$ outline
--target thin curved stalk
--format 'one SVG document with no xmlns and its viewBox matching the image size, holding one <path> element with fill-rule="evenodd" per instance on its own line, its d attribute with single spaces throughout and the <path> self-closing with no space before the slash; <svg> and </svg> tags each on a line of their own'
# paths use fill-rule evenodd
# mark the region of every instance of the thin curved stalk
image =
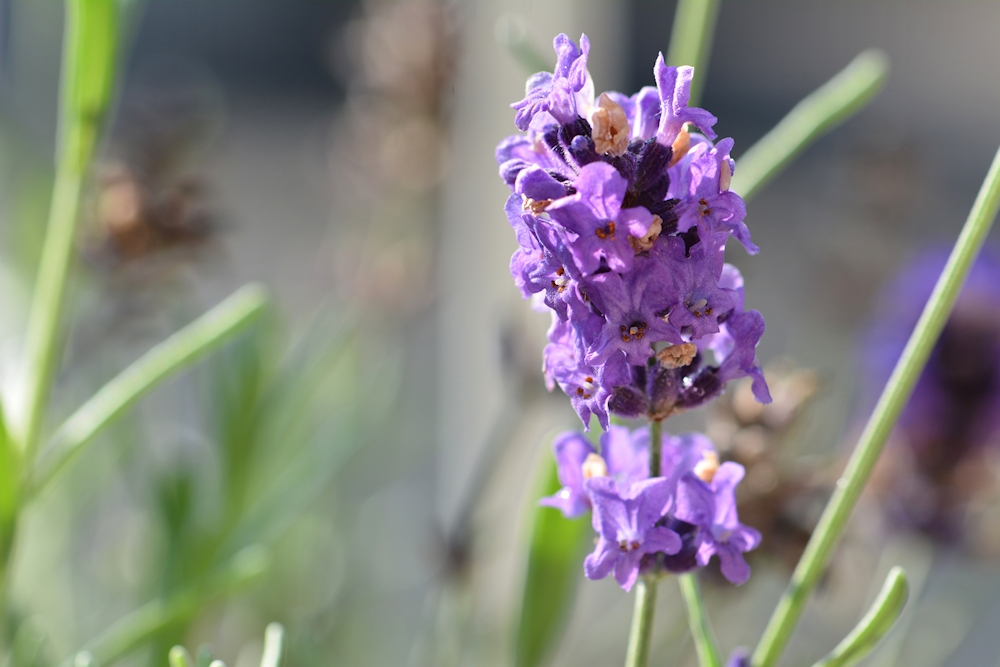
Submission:
<svg viewBox="0 0 1000 667">
<path fill-rule="evenodd" d="M 886 441 L 910 395 L 953 308 L 961 288 L 1000 208 L 1000 150 L 998 150 L 953 250 L 928 302 L 884 390 L 834 491 L 753 656 L 753 667 L 771 667 L 776 664 L 789 639 L 807 600 L 823 571 Z"/>
</svg>

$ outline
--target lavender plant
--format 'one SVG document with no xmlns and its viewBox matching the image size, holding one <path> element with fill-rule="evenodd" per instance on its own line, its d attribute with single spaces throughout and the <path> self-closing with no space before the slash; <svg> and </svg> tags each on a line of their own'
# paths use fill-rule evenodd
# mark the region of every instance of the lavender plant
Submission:
<svg viewBox="0 0 1000 667">
<path fill-rule="evenodd" d="M 747 155 L 751 175 L 738 182 L 730 138 L 715 142 L 715 116 L 692 105 L 693 64 L 703 63 L 717 6 L 713 3 L 681 2 L 674 30 L 673 66 L 661 54 L 654 67 L 655 85 L 630 96 L 610 91 L 597 96 L 587 69 L 590 42 L 561 35 L 555 38 L 556 68 L 529 77 L 524 99 L 512 105 L 519 134 L 501 141 L 496 153 L 502 179 L 512 191 L 504 209 L 519 244 L 509 266 L 517 288 L 552 317 L 542 366 L 549 388 L 561 387 L 588 430 L 592 415 L 605 431 L 597 447 L 579 433 L 561 433 L 553 445 L 560 488 L 539 503 L 560 509 L 567 519 L 590 512 L 597 545 L 582 565 L 591 580 L 613 575 L 624 590 L 637 589 L 625 667 L 647 665 L 658 578 L 678 573 L 701 666 L 722 665 L 693 573 L 717 555 L 724 577 L 739 585 L 751 575 L 742 554 L 758 546 L 761 534 L 739 522 L 734 492 L 745 471 L 738 463 L 722 461 L 704 434 L 672 436 L 661 431 L 664 419 L 717 398 L 730 380 L 750 376 L 756 400 L 767 403 L 771 398 L 754 350 L 765 328 L 760 313 L 744 310 L 743 280 L 737 270 L 723 261 L 726 242 L 733 235 L 750 254 L 758 251 L 744 222 L 745 202 L 736 192 L 753 193 L 811 140 L 865 102 L 877 88 L 886 70 L 879 55 L 867 54 L 801 104 Z M 1000 156 L 999 152 L 962 234 L 857 447 L 754 654 L 735 652 L 727 664 L 769 667 L 776 663 L 929 353 L 1000 204 Z M 905 574 L 893 569 L 867 616 L 819 665 L 849 665 L 864 657 L 891 627 L 907 598 Z M 546 548 L 544 533 L 535 532 L 518 640 L 518 664 L 539 664 L 555 630 L 530 631 L 539 578 L 532 566 L 550 572 L 573 559 L 574 550 Z M 612 416 L 648 419 L 649 429 L 635 431 L 610 423 Z"/>
</svg>

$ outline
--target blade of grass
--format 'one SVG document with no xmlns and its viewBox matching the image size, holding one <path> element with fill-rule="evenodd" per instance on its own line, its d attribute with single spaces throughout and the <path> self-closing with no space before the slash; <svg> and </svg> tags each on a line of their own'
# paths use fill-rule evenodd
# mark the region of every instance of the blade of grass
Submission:
<svg viewBox="0 0 1000 667">
<path fill-rule="evenodd" d="M 250 285 L 239 290 L 214 308 L 153 348 L 109 382 L 70 416 L 54 435 L 48 458 L 55 462 L 42 468 L 35 478 L 33 492 L 45 487 L 73 457 L 78 454 L 105 428 L 155 386 L 176 372 L 188 366 L 242 330 L 261 315 L 267 303 L 266 292 L 260 286 Z"/>
<path fill-rule="evenodd" d="M 534 517 L 515 645 L 515 666 L 520 667 L 537 667 L 543 664 L 562 633 L 580 578 L 580 562 L 590 532 L 587 518 L 567 519 L 556 509 L 547 507 L 535 507 Z M 540 496 L 554 494 L 561 488 L 554 459 L 548 455 Z"/>
<path fill-rule="evenodd" d="M 731 189 L 746 200 L 754 195 L 807 147 L 824 134 L 846 120 L 866 105 L 882 87 L 888 72 L 888 60 L 883 52 L 876 50 L 867 50 L 858 55 L 850 64 L 821 87 L 799 102 L 777 125 L 743 154 L 737 161 L 737 168 L 732 178 Z"/>
<path fill-rule="evenodd" d="M 111 97 L 117 65 L 118 21 L 116 0 L 67 0 L 59 119 L 56 175 L 49 216 L 29 317 L 25 355 L 28 366 L 26 397 L 19 439 L 29 465 L 36 452 L 53 379 L 58 366 L 63 306 L 73 250 L 83 182 L 93 154 L 103 116 Z"/>
<path fill-rule="evenodd" d="M 831 497 L 753 656 L 753 667 L 771 667 L 776 664 L 789 639 L 810 594 L 823 571 L 889 435 L 909 397 L 952 310 L 961 288 L 1000 208 L 1000 150 L 998 150 L 947 263 L 887 384 Z"/>
</svg>

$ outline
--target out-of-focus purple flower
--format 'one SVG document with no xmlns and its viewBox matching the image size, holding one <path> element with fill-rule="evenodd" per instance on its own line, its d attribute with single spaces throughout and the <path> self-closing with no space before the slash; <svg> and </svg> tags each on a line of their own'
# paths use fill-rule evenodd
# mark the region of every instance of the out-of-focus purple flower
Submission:
<svg viewBox="0 0 1000 667">
<path fill-rule="evenodd" d="M 733 650 L 726 662 L 726 667 L 750 667 L 750 652 L 746 649 L 741 647 Z"/>
<path fill-rule="evenodd" d="M 643 555 L 658 553 L 675 553 L 681 548 L 681 540 L 675 532 L 658 524 L 669 509 L 673 499 L 669 481 L 663 478 L 654 478 L 635 483 L 626 493 L 621 493 L 617 484 L 608 477 L 593 477 L 584 483 L 593 507 L 593 527 L 598 533 L 598 541 L 595 550 L 584 561 L 584 572 L 589 579 L 602 579 L 613 572 L 616 580 L 623 589 L 630 590 L 638 576 Z"/>
<path fill-rule="evenodd" d="M 949 319 L 899 419 L 874 475 L 873 486 L 894 528 L 915 528 L 938 540 L 993 552 L 998 549 L 988 535 L 992 530 L 981 531 L 969 508 L 995 493 L 995 457 L 1000 448 L 1000 257 L 987 250 L 976 260 Z M 862 342 L 862 406 L 869 410 L 891 373 L 947 259 L 946 250 L 924 252 L 908 264 L 885 289 L 877 301 L 874 320 Z"/>
</svg>

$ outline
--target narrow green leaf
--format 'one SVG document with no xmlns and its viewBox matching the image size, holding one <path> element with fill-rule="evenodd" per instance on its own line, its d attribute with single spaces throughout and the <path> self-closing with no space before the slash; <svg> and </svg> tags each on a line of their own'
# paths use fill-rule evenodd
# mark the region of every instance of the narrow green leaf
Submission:
<svg viewBox="0 0 1000 667">
<path fill-rule="evenodd" d="M 261 667 L 278 667 L 281 659 L 282 653 L 284 634 L 284 629 L 282 625 L 278 623 L 270 623 L 265 630 L 264 648 L 261 663 Z"/>
<path fill-rule="evenodd" d="M 889 573 L 879 594 L 869 610 L 852 631 L 828 656 L 816 663 L 814 667 L 849 667 L 855 664 L 870 653 L 881 639 L 887 634 L 899 617 L 906 603 L 908 595 L 908 585 L 905 573 L 901 567 L 894 567 Z"/>
<path fill-rule="evenodd" d="M 76 170 L 82 172 L 88 165 L 101 118 L 111 99 L 117 66 L 118 40 L 118 13 L 117 0 L 68 0 L 66 4 L 67 20 L 66 47 L 64 51 L 61 111 L 63 116 L 60 136 L 62 154 Z"/>
<path fill-rule="evenodd" d="M 82 651 L 77 654 L 74 659 L 73 667 L 97 667 L 97 664 L 94 660 L 93 656 L 88 651 Z"/>
<path fill-rule="evenodd" d="M 34 492 L 43 487 L 76 455 L 106 427 L 150 390 L 176 372 L 188 366 L 242 330 L 261 315 L 267 302 L 266 292 L 260 286 L 249 285 L 242 288 L 198 319 L 153 348 L 103 387 L 71 416 L 56 432 L 46 458 L 53 461 L 46 466 L 43 460 L 40 471 L 35 475 Z"/>
<path fill-rule="evenodd" d="M 776 126 L 738 158 L 736 171 L 733 175 L 730 189 L 748 200 L 803 151 L 821 136 L 852 116 L 867 104 L 882 87 L 888 72 L 888 59 L 882 51 L 868 50 L 858 55 L 850 64 L 821 87 L 799 102 Z"/>
<path fill-rule="evenodd" d="M 578 584 L 582 577 L 582 558 L 589 540 L 590 526 L 586 517 L 568 520 L 555 508 L 535 507 L 534 516 L 522 602 L 516 636 L 515 657 L 517 667 L 536 667 L 542 664 L 562 634 Z M 540 496 L 556 493 L 561 487 L 555 462 L 550 455 L 547 459 Z"/>
<path fill-rule="evenodd" d="M 270 556 L 267 550 L 259 545 L 253 545 L 243 550 L 212 573 L 168 596 L 148 603 L 130 613 L 89 644 L 85 648 L 102 667 L 112 664 L 126 656 L 166 628 L 190 618 L 215 600 L 235 594 L 264 575 L 270 566 Z M 63 667 L 68 667 L 73 663 L 67 662 Z"/>
</svg>

